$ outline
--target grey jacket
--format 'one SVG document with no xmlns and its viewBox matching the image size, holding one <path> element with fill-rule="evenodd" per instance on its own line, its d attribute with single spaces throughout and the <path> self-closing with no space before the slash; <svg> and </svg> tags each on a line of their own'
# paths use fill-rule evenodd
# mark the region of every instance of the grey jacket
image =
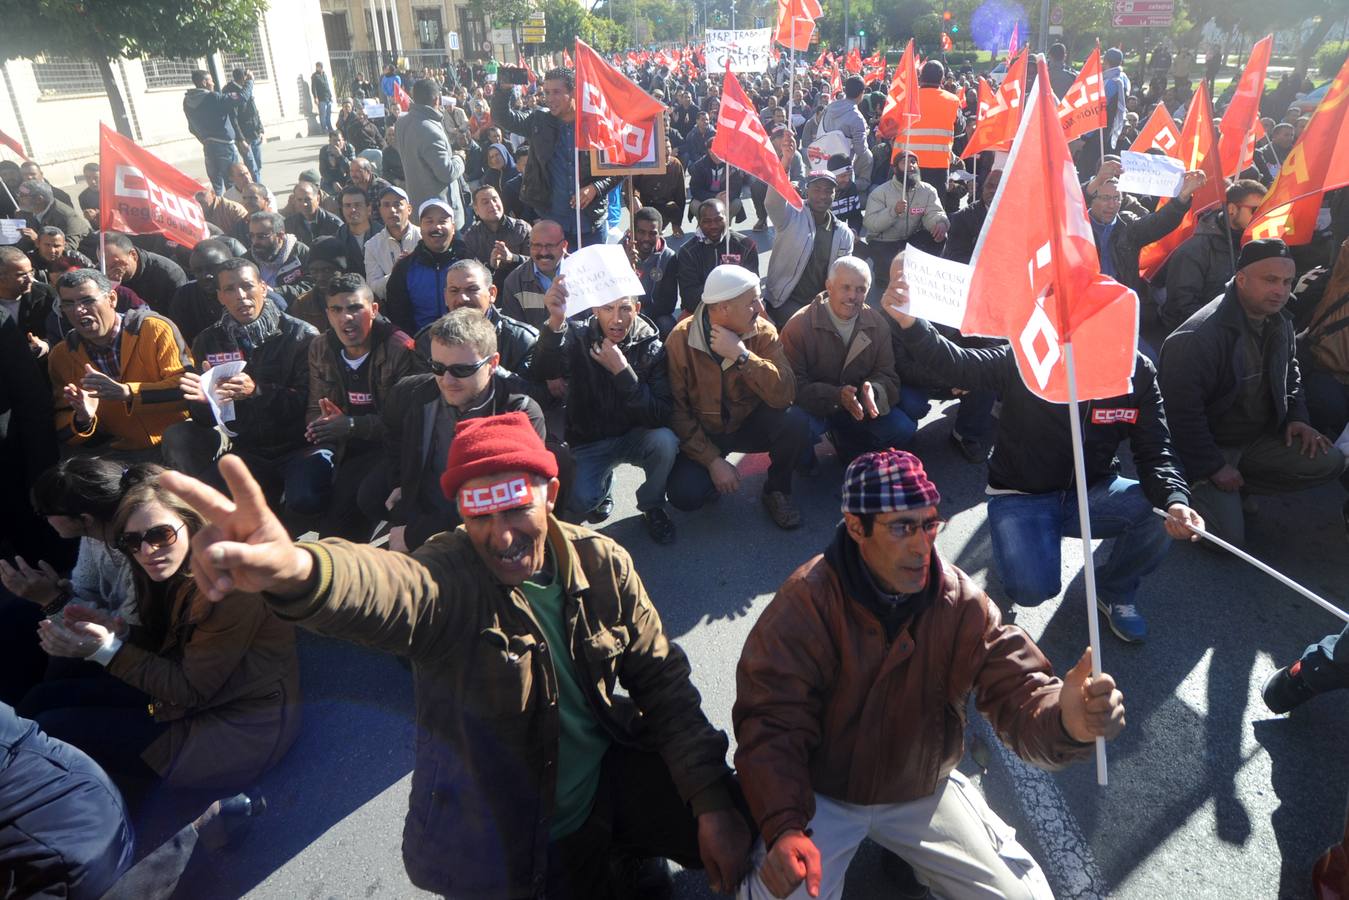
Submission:
<svg viewBox="0 0 1349 900">
<path fill-rule="evenodd" d="M 815 238 L 816 226 L 810 208 L 805 205 L 799 210 L 792 208 L 778 191 L 770 187 L 764 202 L 770 221 L 776 231 L 773 250 L 769 260 L 765 282 L 764 300 L 770 307 L 777 308 L 789 298 L 805 270 Z M 853 252 L 855 235 L 845 223 L 838 220 L 830 255 L 830 262 Z"/>
<path fill-rule="evenodd" d="M 414 103 L 407 114 L 398 120 L 395 137 L 396 146 L 402 160 L 408 196 L 415 215 L 424 201 L 433 198 L 445 200 L 450 204 L 456 229 L 463 228 L 464 220 L 460 184 L 465 168 L 464 158 L 452 151 L 438 112 L 431 107 Z"/>
</svg>

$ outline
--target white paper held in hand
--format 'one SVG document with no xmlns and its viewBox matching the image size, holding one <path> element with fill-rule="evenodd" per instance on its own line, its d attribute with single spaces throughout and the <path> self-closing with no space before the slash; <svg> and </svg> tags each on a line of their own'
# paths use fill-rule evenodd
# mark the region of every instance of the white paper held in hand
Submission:
<svg viewBox="0 0 1349 900">
<path fill-rule="evenodd" d="M 1134 152 L 1125 150 L 1120 153 L 1123 172 L 1119 178 L 1118 189 L 1122 192 L 1162 197 L 1176 197 L 1182 188 L 1185 166 L 1182 161 L 1158 154 Z"/>
<path fill-rule="evenodd" d="M 904 278 L 908 286 L 909 305 L 904 311 L 911 316 L 958 329 L 964 318 L 967 303 L 971 270 L 969 265 L 935 256 L 910 245 L 903 250 Z"/>
<path fill-rule="evenodd" d="M 0 219 L 0 244 L 7 245 L 17 244 L 22 238 L 22 230 L 28 226 L 25 219 Z"/>
<path fill-rule="evenodd" d="M 242 372 L 247 364 L 245 360 L 235 360 L 214 365 L 201 375 L 201 388 L 216 421 L 231 438 L 237 434 L 226 427 L 225 423 L 235 421 L 236 415 L 233 400 L 221 402 L 217 394 L 217 388 L 220 383 Z"/>
<path fill-rule="evenodd" d="M 597 244 L 587 246 L 561 260 L 560 272 L 566 276 L 567 299 L 566 312 L 567 318 L 597 306 L 602 306 L 624 297 L 640 297 L 645 293 L 640 280 L 633 270 L 623 246 L 616 244 Z"/>
</svg>

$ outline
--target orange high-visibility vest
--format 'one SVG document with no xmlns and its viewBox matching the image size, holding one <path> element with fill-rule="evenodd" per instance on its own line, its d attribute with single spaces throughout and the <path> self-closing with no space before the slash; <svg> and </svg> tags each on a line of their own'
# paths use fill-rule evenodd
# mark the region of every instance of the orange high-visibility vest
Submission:
<svg viewBox="0 0 1349 900">
<path fill-rule="evenodd" d="M 945 169 L 949 166 L 954 140 L 954 124 L 961 104 L 957 96 L 938 87 L 925 86 L 919 90 L 919 103 L 921 115 L 909 128 L 901 130 L 894 143 L 896 152 L 907 149 L 916 155 L 920 167 Z"/>
</svg>

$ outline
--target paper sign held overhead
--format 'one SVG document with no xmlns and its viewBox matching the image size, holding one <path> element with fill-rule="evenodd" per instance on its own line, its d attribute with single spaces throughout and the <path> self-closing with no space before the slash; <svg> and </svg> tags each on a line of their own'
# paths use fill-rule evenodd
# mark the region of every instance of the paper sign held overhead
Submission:
<svg viewBox="0 0 1349 900">
<path fill-rule="evenodd" d="M 1176 197 L 1181 190 L 1185 168 L 1182 161 L 1167 156 L 1125 150 L 1120 153 L 1123 172 L 1119 178 L 1119 191 L 1154 196 Z"/>
<path fill-rule="evenodd" d="M 597 244 L 586 247 L 562 259 L 560 270 L 566 277 L 567 297 L 566 313 L 567 317 L 607 304 L 624 297 L 640 298 L 644 293 L 640 280 L 633 270 L 626 252 L 620 244 Z"/>
<path fill-rule="evenodd" d="M 771 41 L 771 30 L 766 28 L 745 30 L 707 30 L 705 47 L 707 71 L 716 73 L 725 72 L 728 60 L 731 71 L 761 73 L 766 72 L 771 61 L 770 47 Z"/>
</svg>

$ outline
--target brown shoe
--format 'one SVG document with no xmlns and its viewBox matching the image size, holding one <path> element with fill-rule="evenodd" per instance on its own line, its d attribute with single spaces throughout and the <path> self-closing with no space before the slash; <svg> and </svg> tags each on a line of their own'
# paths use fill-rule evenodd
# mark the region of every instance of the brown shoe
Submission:
<svg viewBox="0 0 1349 900">
<path fill-rule="evenodd" d="M 783 530 L 791 530 L 801 526 L 801 515 L 789 495 L 778 491 L 765 491 L 762 495 L 762 501 L 763 505 L 776 525 Z"/>
</svg>

